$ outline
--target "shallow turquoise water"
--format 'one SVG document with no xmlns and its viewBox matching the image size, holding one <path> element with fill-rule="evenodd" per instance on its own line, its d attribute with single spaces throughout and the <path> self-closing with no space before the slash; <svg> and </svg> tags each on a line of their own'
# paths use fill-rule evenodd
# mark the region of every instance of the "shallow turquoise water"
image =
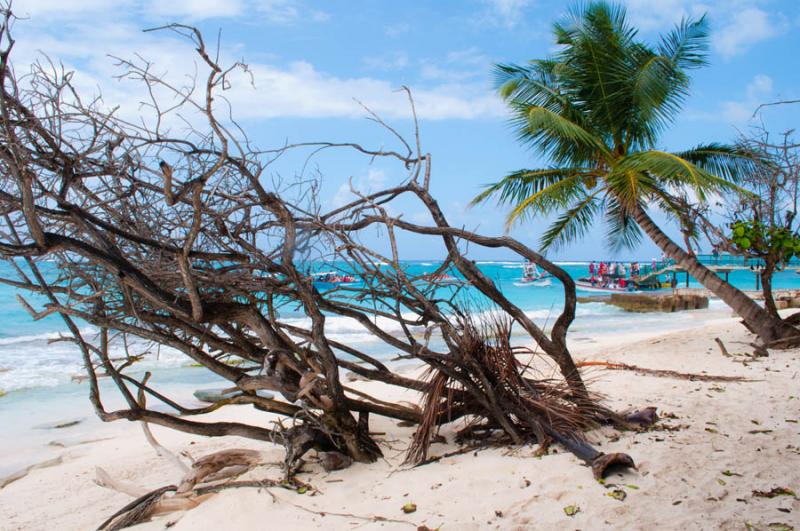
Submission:
<svg viewBox="0 0 800 531">
<path fill-rule="evenodd" d="M 38 387 L 49 387 L 68 384 L 72 376 L 82 373 L 80 356 L 74 346 L 66 342 L 47 343 L 65 330 L 60 317 L 54 315 L 35 322 L 16 300 L 17 289 L 0 284 L 0 389 L 9 392 Z M 545 324 L 560 313 L 563 302 L 560 282 L 553 278 L 549 286 L 519 285 L 523 266 L 522 262 L 500 261 L 495 262 L 480 261 L 475 262 L 487 276 L 494 280 L 506 296 L 541 324 Z M 644 314 L 628 314 L 610 306 L 599 303 L 578 304 L 577 318 L 571 330 L 571 337 L 589 334 L 610 333 L 634 326 L 641 329 L 677 326 L 684 318 L 677 314 L 655 317 Z M 327 320 L 327 331 L 334 338 L 352 343 L 383 357 L 391 357 L 396 352 L 378 342 L 358 324 L 346 318 L 332 317 Z M 175 368 L 185 365 L 187 360 L 180 354 L 170 349 L 161 349 L 157 355 L 151 355 L 144 367 Z M 776 288 L 800 288 L 800 276 L 790 271 L 776 274 L 774 282 Z M 755 289 L 755 275 L 749 271 L 734 271 L 729 278 L 735 285 L 748 289 Z M 433 271 L 439 263 L 432 261 L 418 261 L 403 264 L 412 275 Z M 588 275 L 587 263 L 565 262 L 560 265 L 575 278 Z M 287 308 L 282 317 L 301 325 L 306 319 L 302 313 Z M 466 289 L 463 296 L 483 308 L 473 290 Z M 35 306 L 43 301 L 41 297 L 25 293 L 25 297 Z M 46 274 L 56 274 L 46 262 L 43 266 Z M 0 262 L 3 274 L 8 271 L 9 265 Z M 683 275 L 679 275 L 678 284 L 682 287 L 685 283 Z M 0 401 L 0 407 L 9 402 L 10 396 Z M 722 308 L 721 302 L 714 302 L 711 307 Z M 700 287 L 697 283 L 690 279 L 689 286 Z"/>
</svg>

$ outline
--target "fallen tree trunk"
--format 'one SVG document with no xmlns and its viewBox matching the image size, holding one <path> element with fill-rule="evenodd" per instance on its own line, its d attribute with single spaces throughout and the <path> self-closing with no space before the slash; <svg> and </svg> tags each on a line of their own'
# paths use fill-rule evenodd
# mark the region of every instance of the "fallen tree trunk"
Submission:
<svg viewBox="0 0 800 531">
<path fill-rule="evenodd" d="M 288 478 L 310 449 L 328 453 L 331 463 L 374 462 L 383 452 L 369 431 L 370 414 L 419 424 L 410 459 L 424 456 L 437 426 L 460 419 L 495 423 L 515 444 L 558 442 L 594 466 L 605 458 L 582 441 L 582 432 L 606 421 L 620 421 L 591 395 L 567 347 L 566 334 L 575 316 L 575 283 L 566 271 L 514 238 L 486 236 L 451 225 L 430 191 L 432 155 L 423 151 L 415 118 L 413 143 L 406 140 L 367 108 L 367 112 L 396 145 L 395 149 L 326 142 L 288 145 L 257 152 L 228 112 L 218 112 L 215 96 L 229 81 L 226 75 L 243 64 L 222 65 L 212 58 L 198 29 L 176 24 L 162 28 L 192 42 L 206 78 L 197 81 L 203 96 L 154 76 L 145 60 L 120 60 L 121 76 L 144 81 L 152 98 L 164 91 L 183 103 L 175 106 L 150 105 L 156 115 L 134 126 L 105 109 L 100 99 L 85 105 L 69 76 L 35 66 L 26 83 L 19 83 L 12 68 L 11 12 L 6 12 L 0 32 L 0 189 L 1 229 L 0 254 L 14 273 L 0 280 L 43 298 L 42 309 L 20 299 L 34 319 L 60 314 L 84 365 L 91 403 L 102 421 L 126 420 L 150 424 L 211 437 L 240 436 L 285 446 Z M 333 207 L 319 195 L 321 179 L 266 180 L 267 167 L 289 152 L 313 156 L 321 150 L 335 148 L 385 163 L 396 163 L 405 176 L 397 185 L 369 193 L 354 189 L 352 202 Z M 506 251 L 551 273 L 563 286 L 564 306 L 548 331 L 536 323 L 470 258 L 467 247 Z M 149 381 L 130 376 L 142 359 L 166 348 L 225 380 L 232 395 L 206 407 L 186 407 Z M 354 326 L 383 346 L 432 369 L 433 379 L 429 383 L 401 374 L 360 344 L 335 338 L 336 325 Z M 373 382 L 423 393 L 423 408 L 393 403 L 341 383 L 343 367 Z M 432 270 L 416 271 L 404 261 L 397 242 L 404 236 L 432 241 L 447 257 Z M 537 352 L 558 366 L 557 377 L 545 379 L 516 361 L 517 343 L 537 345 Z M 266 413 L 260 422 L 203 421 L 204 414 L 245 403 Z M 233 459 L 225 468 L 246 469 L 246 457 L 228 455 L 206 462 L 175 489 L 191 492 L 198 480 Z M 184 108 L 198 109 L 205 122 L 175 139 L 161 128 Z M 97 380 L 106 374 L 121 396 L 125 407 L 111 412 L 105 407 Z M 167 493 L 152 491 L 131 508 L 143 515 Z M 411 202 L 432 220 L 427 224 L 411 223 L 401 217 Z M 176 411 L 168 414 L 146 404 L 145 396 Z M 381 241 L 370 247 L 365 233 L 378 230 Z M 89 323 L 96 332 L 83 332 L 77 322 Z M 410 113 L 417 113 L 409 91 Z"/>
</svg>

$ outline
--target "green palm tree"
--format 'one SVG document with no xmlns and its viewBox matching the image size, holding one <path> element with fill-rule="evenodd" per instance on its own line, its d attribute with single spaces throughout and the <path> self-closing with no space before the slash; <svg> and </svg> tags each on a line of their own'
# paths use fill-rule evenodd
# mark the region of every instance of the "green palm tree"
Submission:
<svg viewBox="0 0 800 531">
<path fill-rule="evenodd" d="M 676 117 L 689 91 L 688 71 L 705 65 L 708 45 L 707 19 L 684 20 L 652 46 L 637 39 L 637 31 L 627 23 L 623 7 L 600 1 L 582 4 L 571 10 L 564 21 L 554 24 L 554 34 L 560 49 L 552 58 L 531 61 L 526 65 L 497 65 L 496 70 L 498 90 L 512 111 L 512 124 L 520 140 L 550 161 L 549 168 L 518 170 L 492 185 L 473 200 L 473 204 L 493 198 L 513 206 L 507 220 L 508 225 L 533 216 L 558 213 L 554 222 L 543 234 L 541 244 L 546 249 L 574 241 L 586 233 L 598 216 L 605 216 L 609 244 L 614 248 L 635 246 L 645 232 L 678 265 L 732 307 L 763 340 L 769 341 L 793 332 L 779 319 L 775 319 L 745 294 L 720 278 L 669 238 L 650 217 L 646 208 L 656 206 L 680 219 L 681 203 L 677 198 L 692 194 L 700 204 L 710 195 L 737 188 L 737 177 L 753 168 L 753 158 L 739 148 L 713 143 L 675 154 L 657 149 L 658 137 Z"/>
</svg>

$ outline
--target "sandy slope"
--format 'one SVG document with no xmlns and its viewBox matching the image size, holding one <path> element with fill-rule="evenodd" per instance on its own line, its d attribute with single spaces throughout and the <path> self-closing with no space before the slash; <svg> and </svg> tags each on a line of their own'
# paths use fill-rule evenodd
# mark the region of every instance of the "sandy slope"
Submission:
<svg viewBox="0 0 800 531">
<path fill-rule="evenodd" d="M 594 390 L 606 394 L 611 405 L 619 409 L 652 404 L 677 417 L 663 421 L 675 430 L 619 434 L 607 429 L 591 436 L 605 451 L 628 451 L 638 463 L 638 470 L 608 479 L 628 494 L 624 502 L 606 496 L 611 490 L 593 481 L 590 471 L 557 448 L 541 459 L 533 457 L 534 448 L 501 448 L 452 457 L 410 470 L 400 464 L 412 430 L 383 419 L 374 419 L 372 429 L 380 432 L 386 460 L 370 465 L 357 464 L 344 471 L 325 473 L 315 462 L 308 465 L 301 477 L 319 489 L 312 497 L 274 488 L 273 495 L 250 488 L 223 492 L 192 511 L 162 517 L 144 525 L 142 529 L 200 529 L 346 529 L 359 527 L 408 530 L 419 525 L 449 529 L 745 529 L 745 521 L 759 526 L 780 522 L 800 526 L 800 501 L 786 495 L 771 499 L 754 497 L 752 492 L 779 486 L 800 489 L 800 351 L 774 352 L 770 358 L 747 364 L 722 356 L 712 338 L 721 336 L 732 353 L 752 350 L 745 344 L 752 338 L 732 319 L 720 319 L 698 328 L 656 337 L 605 339 L 601 342 L 582 342 L 573 348 L 577 358 L 612 360 L 653 368 L 745 376 L 758 381 L 742 383 L 710 383 L 644 376 L 624 371 L 590 370 Z M 62 464 L 36 470 L 0 490 L 0 529 L 91 529 L 130 500 L 127 496 L 94 485 L 94 466 L 101 465 L 117 478 L 151 488 L 174 482 L 181 474 L 147 446 L 137 425 L 123 425 L 118 435 L 108 440 L 64 448 Z M 278 477 L 282 450 L 234 438 L 211 441 L 155 429 L 163 444 L 199 456 L 219 448 L 245 447 L 261 449 L 268 464 L 248 474 L 253 478 Z M 408 501 L 416 504 L 419 510 L 406 516 L 400 509 Z M 575 504 L 581 509 L 574 517 L 567 516 L 562 508 Z M 242 405 L 234 413 L 245 419 L 255 413 Z M 382 389 L 387 399 L 414 400 Z M 433 450 L 442 454 L 456 446 L 436 444 Z M 442 431 L 450 442 L 457 425 Z M 372 515 L 395 521 L 370 522 Z"/>
</svg>

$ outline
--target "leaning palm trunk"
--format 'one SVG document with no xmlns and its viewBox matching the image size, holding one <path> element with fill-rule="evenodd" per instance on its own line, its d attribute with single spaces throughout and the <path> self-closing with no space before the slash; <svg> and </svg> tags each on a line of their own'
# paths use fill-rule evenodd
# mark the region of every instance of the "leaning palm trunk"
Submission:
<svg viewBox="0 0 800 531">
<path fill-rule="evenodd" d="M 701 264 L 695 256 L 688 253 L 682 249 L 663 232 L 653 221 L 641 206 L 636 206 L 632 214 L 637 223 L 660 249 L 679 266 L 683 268 L 705 287 L 721 299 L 744 320 L 745 324 L 766 344 L 798 333 L 796 329 L 783 322 L 779 316 L 772 315 L 744 293 Z"/>
</svg>

